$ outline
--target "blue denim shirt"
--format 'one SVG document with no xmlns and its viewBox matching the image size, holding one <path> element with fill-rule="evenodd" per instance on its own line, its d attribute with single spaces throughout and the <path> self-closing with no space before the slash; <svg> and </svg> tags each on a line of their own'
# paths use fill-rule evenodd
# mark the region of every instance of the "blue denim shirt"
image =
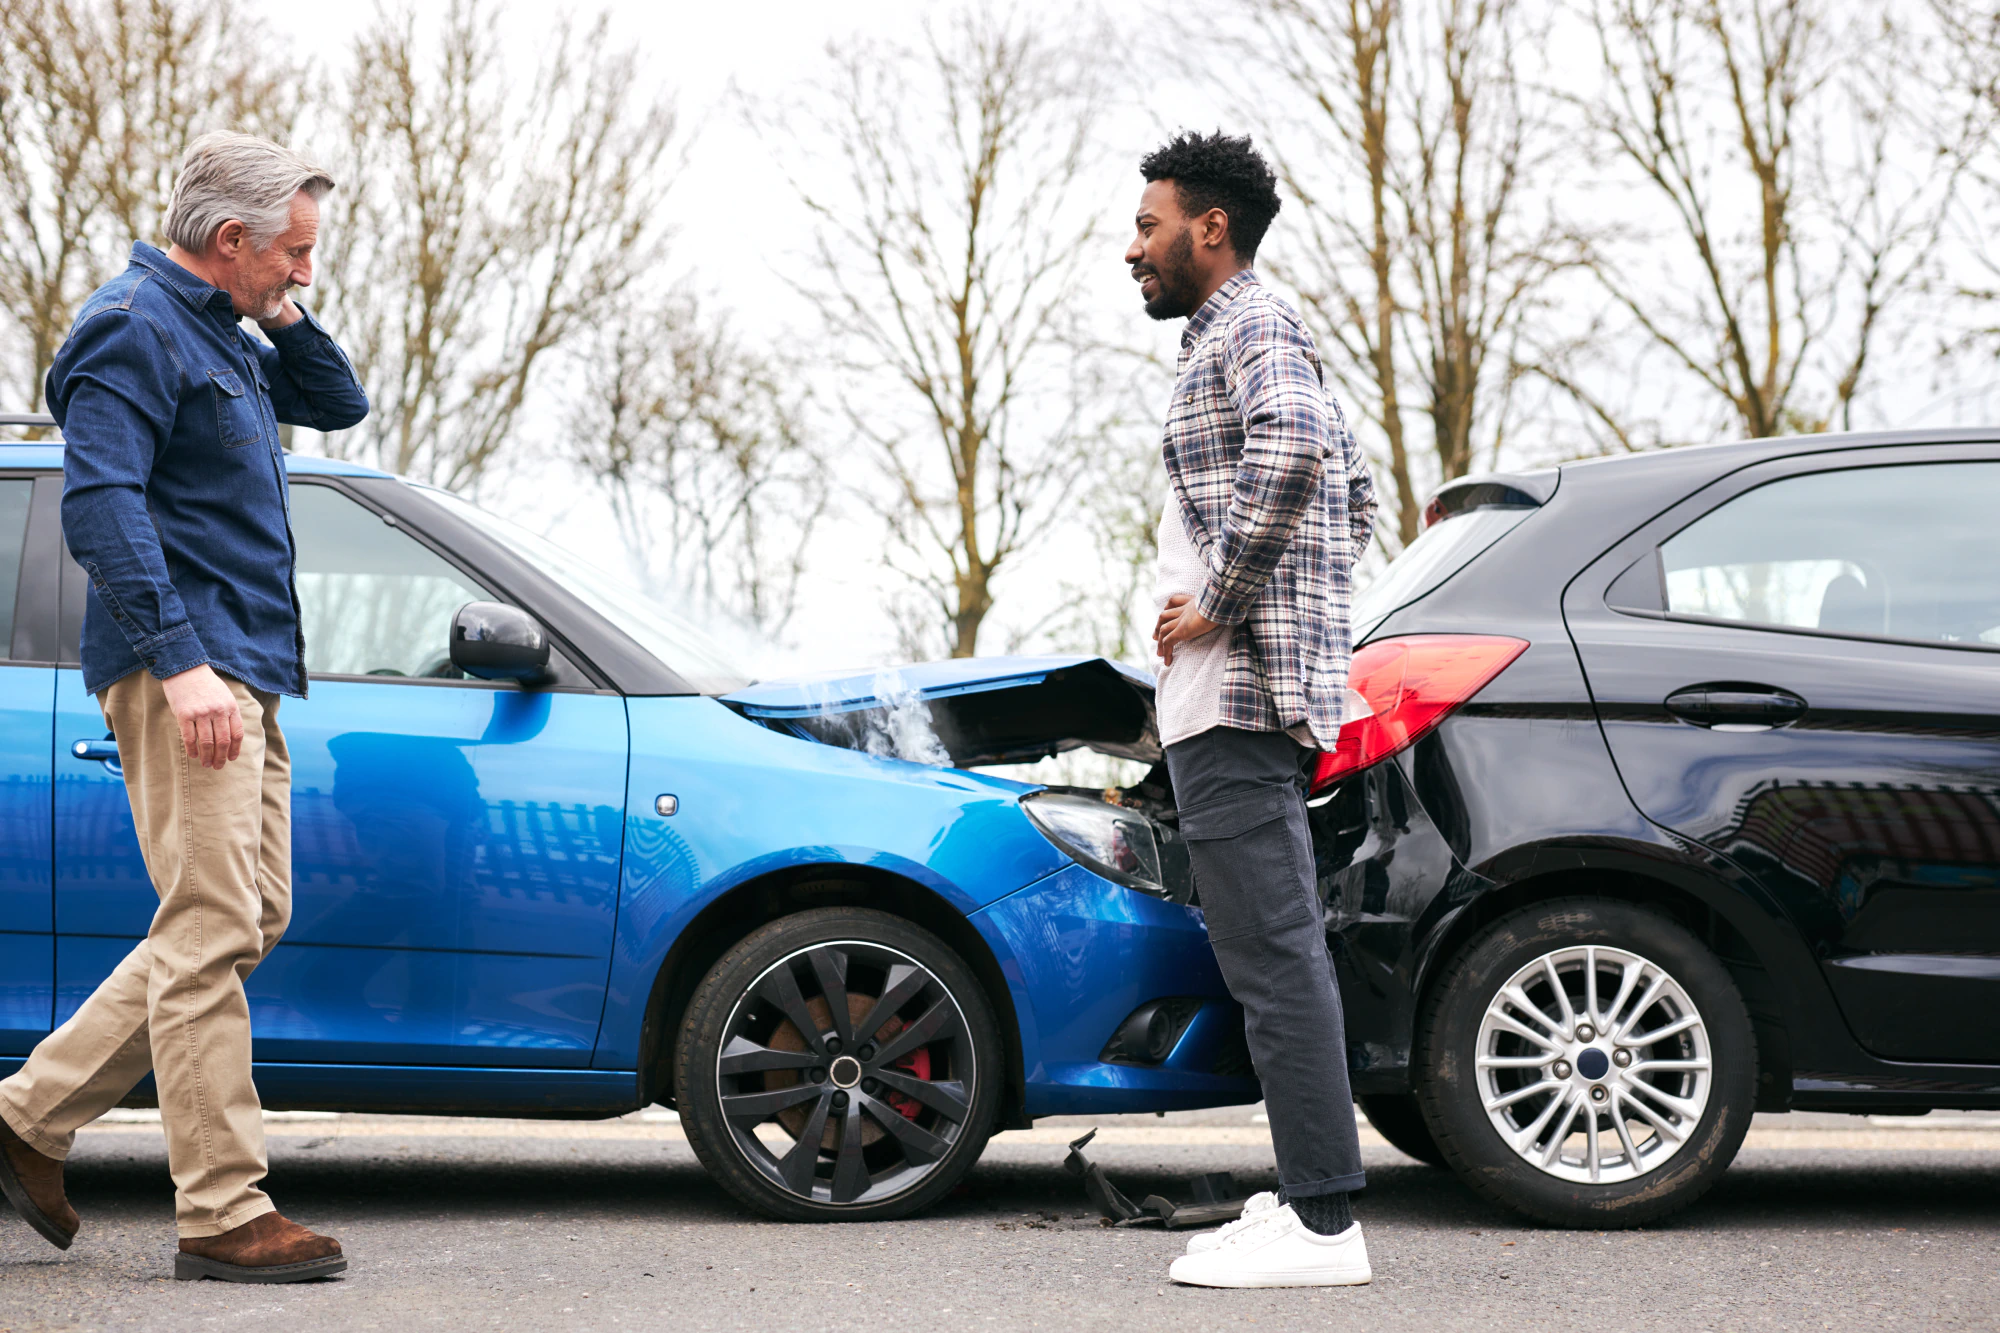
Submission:
<svg viewBox="0 0 2000 1333">
<path fill-rule="evenodd" d="M 46 400 L 65 438 L 62 522 L 66 543 L 91 582 L 80 645 L 85 689 L 94 694 L 141 667 L 162 679 L 205 663 L 258 690 L 303 697 L 307 688 L 289 516 L 289 493 L 277 429 L 280 421 L 329 431 L 351 427 L 367 416 L 368 400 L 344 354 L 311 315 L 270 334 L 270 347 L 243 330 L 227 295 L 171 261 L 157 248 L 138 242 L 127 270 L 88 298 L 46 377 Z"/>
</svg>

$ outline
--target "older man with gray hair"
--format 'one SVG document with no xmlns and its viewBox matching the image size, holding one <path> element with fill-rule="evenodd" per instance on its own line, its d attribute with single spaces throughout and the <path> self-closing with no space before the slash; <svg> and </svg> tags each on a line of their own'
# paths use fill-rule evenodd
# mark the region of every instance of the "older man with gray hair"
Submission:
<svg viewBox="0 0 2000 1333">
<path fill-rule="evenodd" d="M 46 399 L 66 438 L 62 530 L 90 585 L 80 647 L 84 681 L 116 739 L 140 848 L 161 901 L 146 939 L 0 1089 L 0 1188 L 22 1217 L 55 1246 L 68 1249 L 81 1226 L 63 1191 L 62 1166 L 77 1130 L 120 1102 L 149 1071 L 155 1076 L 177 1202 L 176 1277 L 286 1283 L 344 1270 L 340 1244 L 281 1217 L 259 1186 L 267 1167 L 244 981 L 279 940 L 290 916 L 290 765 L 277 717 L 279 698 L 307 693 L 279 422 L 336 431 L 363 420 L 369 404 L 345 355 L 289 292 L 311 284 L 321 199 L 335 184 L 326 172 L 283 146 L 239 134 L 208 134 L 188 150 L 164 221 L 169 251 L 136 242 L 127 270 L 88 298 L 46 378 Z M 268 343 L 240 327 L 242 318 L 256 319 Z"/>
</svg>

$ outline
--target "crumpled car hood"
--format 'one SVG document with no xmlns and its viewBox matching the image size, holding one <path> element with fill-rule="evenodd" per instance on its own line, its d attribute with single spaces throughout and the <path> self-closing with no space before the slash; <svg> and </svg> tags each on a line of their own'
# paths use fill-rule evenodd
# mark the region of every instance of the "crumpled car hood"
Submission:
<svg viewBox="0 0 2000 1333">
<path fill-rule="evenodd" d="M 1056 655 L 950 659 L 866 672 L 839 672 L 758 683 L 721 699 L 746 716 L 832 744 L 911 757 L 896 738 L 925 723 L 951 764 L 959 767 L 1026 762 L 1079 747 L 1152 764 L 1163 759 L 1154 707 L 1154 680 L 1149 673 L 1099 656 Z"/>
</svg>

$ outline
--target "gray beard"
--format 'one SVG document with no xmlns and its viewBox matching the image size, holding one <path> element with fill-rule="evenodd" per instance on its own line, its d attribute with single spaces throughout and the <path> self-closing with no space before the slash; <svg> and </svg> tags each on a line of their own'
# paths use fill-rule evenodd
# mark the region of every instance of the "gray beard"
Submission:
<svg viewBox="0 0 2000 1333">
<path fill-rule="evenodd" d="M 282 312 L 284 302 L 290 289 L 289 283 L 267 295 L 264 302 L 252 313 L 251 317 L 261 322 L 275 318 Z"/>
</svg>

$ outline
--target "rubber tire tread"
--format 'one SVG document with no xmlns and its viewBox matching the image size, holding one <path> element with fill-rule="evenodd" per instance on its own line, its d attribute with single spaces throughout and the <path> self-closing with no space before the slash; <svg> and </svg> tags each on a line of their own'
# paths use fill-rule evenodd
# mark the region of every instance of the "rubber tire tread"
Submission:
<svg viewBox="0 0 2000 1333">
<path fill-rule="evenodd" d="M 676 1042 L 674 1081 L 684 1131 L 706 1171 L 731 1195 L 751 1209 L 778 1220 L 814 1222 L 868 1222 L 909 1216 L 933 1205 L 955 1188 L 978 1160 L 992 1131 L 1005 1075 L 1003 1050 L 989 1000 L 972 970 L 942 940 L 903 918 L 869 908 L 836 907 L 802 911 L 761 927 L 728 950 L 699 983 L 686 1008 Z M 754 980 L 779 959 L 817 943 L 851 937 L 896 948 L 929 968 L 950 990 L 965 1015 L 980 1073 L 965 1133 L 927 1181 L 910 1192 L 870 1205 L 833 1205 L 804 1201 L 774 1185 L 740 1156 L 723 1119 L 712 1076 L 723 1029 L 735 1005 Z"/>
<path fill-rule="evenodd" d="M 1418 1102 L 1443 1159 L 1469 1188 L 1486 1200 L 1546 1224 L 1563 1228 L 1619 1229 L 1645 1225 L 1690 1206 L 1714 1185 L 1740 1148 L 1755 1106 L 1757 1056 L 1754 1031 L 1739 991 L 1720 961 L 1681 924 L 1656 909 L 1622 899 L 1572 896 L 1539 902 L 1503 917 L 1458 952 L 1427 996 L 1417 1026 Z M 1471 1051 L 1488 998 L 1480 995 L 1543 953 L 1584 944 L 1600 944 L 1636 952 L 1668 970 L 1702 1012 L 1710 1040 L 1713 1082 L 1708 1106 L 1691 1136 L 1692 1143 L 1668 1165 L 1618 1185 L 1594 1186 L 1545 1175 L 1515 1154 L 1499 1137 L 1486 1116 L 1475 1078 L 1460 1082 L 1455 1066 L 1440 1055 L 1455 1040 Z"/>
<path fill-rule="evenodd" d="M 1448 1165 L 1431 1134 L 1415 1094 L 1365 1094 L 1356 1098 L 1372 1127 L 1396 1149 L 1428 1166 L 1442 1168 Z"/>
</svg>

